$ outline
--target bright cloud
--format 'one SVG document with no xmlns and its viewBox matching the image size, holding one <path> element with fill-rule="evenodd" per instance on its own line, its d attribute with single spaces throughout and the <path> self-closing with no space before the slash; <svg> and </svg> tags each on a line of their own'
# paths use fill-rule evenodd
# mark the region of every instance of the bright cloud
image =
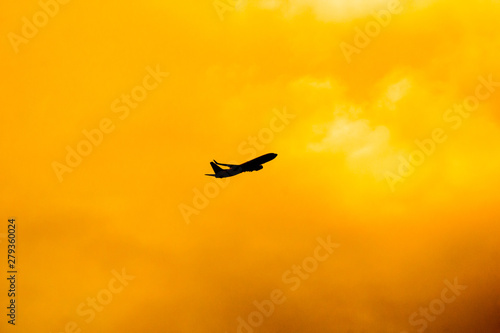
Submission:
<svg viewBox="0 0 500 333">
<path fill-rule="evenodd" d="M 306 11 L 312 11 L 319 20 L 324 21 L 347 21 L 369 15 L 374 12 L 385 9 L 393 5 L 396 6 L 401 5 L 407 8 L 422 8 L 435 0 L 418 0 L 410 1 L 386 0 L 354 0 L 350 1 L 340 0 L 291 0 L 287 1 L 283 0 L 262 0 L 258 2 L 259 8 L 270 9 L 281 9 L 285 11 L 288 16 L 294 16 L 302 13 Z"/>
<path fill-rule="evenodd" d="M 335 118 L 332 122 L 315 127 L 315 131 L 323 136 L 319 143 L 313 143 L 309 145 L 310 149 L 317 152 L 322 152 L 343 153 L 348 165 L 353 171 L 363 173 L 370 172 L 380 180 L 394 159 L 389 141 L 390 139 L 390 132 L 388 128 L 384 126 L 371 126 L 369 120 L 363 119 L 353 120 L 345 116 Z"/>
</svg>

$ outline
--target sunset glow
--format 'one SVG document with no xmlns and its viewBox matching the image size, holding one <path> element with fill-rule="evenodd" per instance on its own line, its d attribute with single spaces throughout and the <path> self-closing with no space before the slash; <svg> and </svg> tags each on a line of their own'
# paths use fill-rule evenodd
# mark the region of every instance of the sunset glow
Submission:
<svg viewBox="0 0 500 333">
<path fill-rule="evenodd" d="M 500 333 L 500 261 L 498 241 L 500 214 L 500 1 L 407 0 L 244 0 L 100 2 L 96 1 L 32 0 L 2 3 L 0 53 L 2 109 L 0 122 L 2 223 L 0 233 L 2 263 L 1 332 L 40 333 L 132 332 L 241 333 L 302 332 L 376 333 L 449 332 Z M 7 256 L 9 218 L 16 218 L 16 325 L 9 324 Z M 237 165 L 268 152 L 278 155 L 260 170 L 222 179 L 204 176 L 213 173 L 210 160 Z"/>
</svg>

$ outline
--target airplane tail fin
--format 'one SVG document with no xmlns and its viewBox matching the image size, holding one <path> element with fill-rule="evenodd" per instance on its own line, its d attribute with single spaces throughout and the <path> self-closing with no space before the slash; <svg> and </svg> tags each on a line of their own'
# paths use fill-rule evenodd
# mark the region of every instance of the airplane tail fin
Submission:
<svg viewBox="0 0 500 333">
<path fill-rule="evenodd" d="M 215 173 L 216 174 L 221 171 L 223 171 L 223 169 L 218 166 L 218 165 L 213 162 L 210 162 L 211 165 Z"/>
</svg>

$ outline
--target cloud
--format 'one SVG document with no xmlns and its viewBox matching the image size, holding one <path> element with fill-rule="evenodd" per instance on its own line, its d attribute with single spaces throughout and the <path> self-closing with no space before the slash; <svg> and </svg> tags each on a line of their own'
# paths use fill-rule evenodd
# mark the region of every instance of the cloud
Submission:
<svg viewBox="0 0 500 333">
<path fill-rule="evenodd" d="M 312 11 L 318 20 L 323 21 L 335 21 L 340 22 L 347 21 L 366 16 L 376 11 L 388 8 L 392 4 L 400 4 L 406 6 L 407 1 L 383 0 L 355 0 L 351 1 L 339 0 L 291 0 L 287 1 L 283 0 L 261 0 L 257 3 L 260 8 L 269 10 L 282 9 L 288 17 L 295 16 L 307 11 Z M 435 0 L 415 0 L 410 3 L 413 8 L 422 8 Z"/>
<path fill-rule="evenodd" d="M 389 87 L 387 91 L 387 98 L 390 102 L 394 103 L 402 99 L 405 95 L 411 86 L 410 81 L 406 78 L 405 78 L 400 81 L 390 86 Z"/>
<path fill-rule="evenodd" d="M 363 119 L 353 120 L 346 116 L 336 117 L 332 122 L 314 127 L 316 133 L 323 135 L 323 137 L 319 143 L 313 143 L 309 145 L 310 149 L 317 152 L 325 152 L 340 153 L 344 154 L 348 166 L 355 172 L 368 173 L 372 173 L 376 178 L 381 179 L 388 167 L 394 159 L 393 150 L 390 145 L 390 130 L 385 126 L 371 126 L 369 119 Z"/>
<path fill-rule="evenodd" d="M 391 74 L 380 83 L 375 96 L 370 102 L 361 106 L 356 106 L 345 97 L 342 93 L 336 94 L 337 104 L 332 104 L 333 111 L 329 114 L 334 116 L 332 121 L 313 125 L 313 131 L 320 139 L 316 142 L 310 143 L 308 148 L 314 152 L 323 153 L 343 154 L 347 166 L 354 172 L 364 174 L 371 174 L 378 180 L 382 179 L 387 171 L 393 169 L 398 163 L 397 155 L 398 149 L 391 145 L 391 132 L 389 128 L 393 126 L 390 116 L 398 107 L 398 102 L 409 96 L 412 86 L 412 80 L 405 76 Z M 331 80 L 315 81 L 309 77 L 308 85 L 319 91 L 327 89 L 332 92 Z M 384 118 L 387 124 L 374 125 L 374 113 L 390 115 Z"/>
</svg>

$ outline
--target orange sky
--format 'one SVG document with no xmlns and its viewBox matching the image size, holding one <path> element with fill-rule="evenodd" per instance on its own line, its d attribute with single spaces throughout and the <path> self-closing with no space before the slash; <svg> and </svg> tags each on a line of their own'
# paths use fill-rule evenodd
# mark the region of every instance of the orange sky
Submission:
<svg viewBox="0 0 500 333">
<path fill-rule="evenodd" d="M 498 1 L 459 2 L 444 0 L 369 0 L 151 1 L 120 3 L 42 0 L 0 4 L 1 104 L 1 213 L 0 249 L 6 251 L 7 218 L 17 218 L 17 315 L 15 328 L 7 324 L 7 281 L 3 277 L 1 332 L 248 332 L 500 332 L 499 263 L 500 109 L 500 5 Z M 209 161 L 241 162 L 272 151 L 279 156 L 260 171 L 218 181 L 203 175 L 212 172 Z M 6 275 L 6 260 L 1 261 L 2 273 Z"/>
</svg>

